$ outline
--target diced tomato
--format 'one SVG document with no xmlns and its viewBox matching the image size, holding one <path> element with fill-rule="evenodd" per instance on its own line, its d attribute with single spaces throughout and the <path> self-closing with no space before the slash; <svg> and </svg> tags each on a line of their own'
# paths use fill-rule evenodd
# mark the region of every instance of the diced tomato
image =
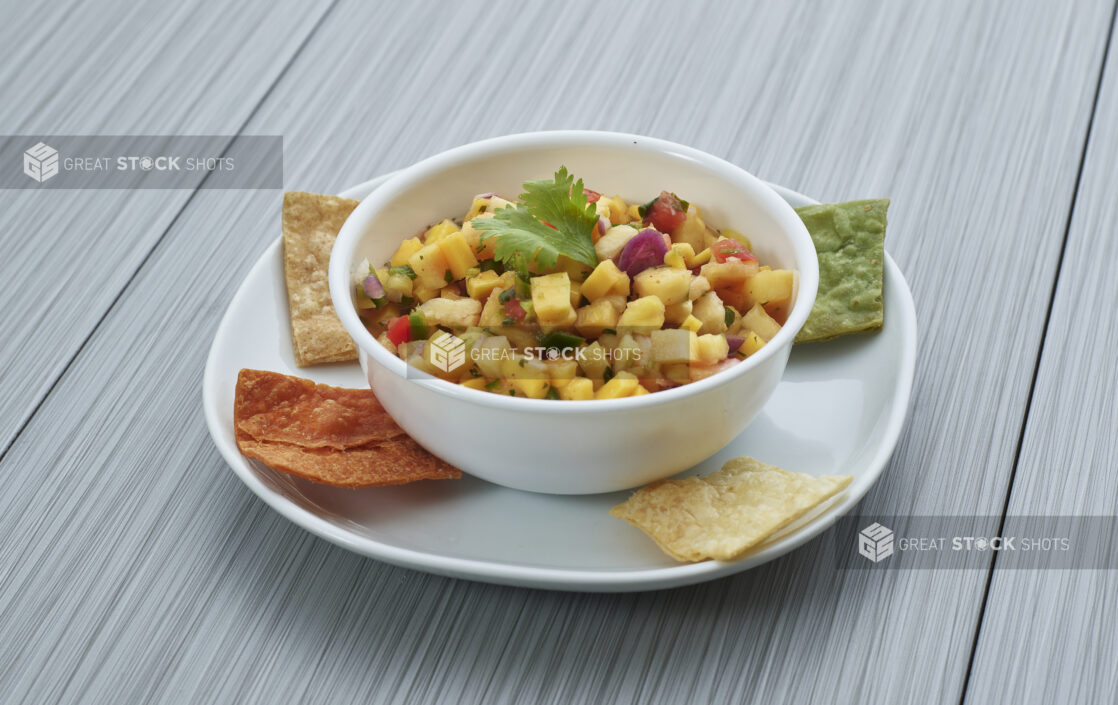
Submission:
<svg viewBox="0 0 1118 705">
<path fill-rule="evenodd" d="M 539 221 L 545 225 L 553 229 L 557 229 L 555 226 L 544 220 Z"/>
<path fill-rule="evenodd" d="M 401 316 L 396 318 L 390 323 L 386 332 L 387 337 L 394 345 L 398 346 L 411 340 L 411 326 L 408 316 Z"/>
<path fill-rule="evenodd" d="M 523 321 L 527 314 L 519 299 L 514 297 L 508 299 L 504 302 L 505 316 L 513 318 L 518 321 Z"/>
<path fill-rule="evenodd" d="M 592 190 L 583 188 L 583 191 L 588 203 L 595 203 L 601 198 L 601 194 Z"/>
<path fill-rule="evenodd" d="M 643 219 L 644 224 L 650 224 L 661 232 L 670 234 L 686 220 L 686 212 L 678 198 L 669 192 L 663 190 L 659 197 L 649 205 Z"/>
<path fill-rule="evenodd" d="M 756 256 L 751 253 L 743 244 L 733 240 L 717 240 L 711 247 L 711 253 L 715 261 L 719 263 L 724 263 L 730 259 L 735 259 L 743 261 L 757 260 Z"/>
</svg>

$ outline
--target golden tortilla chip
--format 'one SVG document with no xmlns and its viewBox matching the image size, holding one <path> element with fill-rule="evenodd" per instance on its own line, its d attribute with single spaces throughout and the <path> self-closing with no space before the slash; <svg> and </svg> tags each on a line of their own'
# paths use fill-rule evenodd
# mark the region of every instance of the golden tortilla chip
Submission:
<svg viewBox="0 0 1118 705">
<path fill-rule="evenodd" d="M 691 477 L 654 483 L 637 491 L 626 502 L 611 509 L 611 515 L 623 519 L 646 533 L 668 554 L 679 561 L 699 561 L 711 558 L 724 561 L 736 559 L 816 506 L 842 491 L 853 479 L 849 476 L 813 476 L 788 471 L 744 457 L 728 461 L 720 470 L 704 477 Z"/>
<path fill-rule="evenodd" d="M 345 389 L 315 383 L 310 380 L 260 370 L 242 369 L 238 375 L 234 413 L 236 428 L 255 440 L 281 442 L 313 448 L 324 447 L 343 449 L 404 436 L 404 432 L 389 415 L 371 390 Z"/>
<path fill-rule="evenodd" d="M 325 484 L 344 487 L 364 487 L 401 484 L 424 479 L 453 479 L 461 476 L 460 471 L 429 453 L 400 429 L 378 402 L 372 390 L 342 389 L 272 372 L 245 369 L 239 372 L 234 405 L 234 421 L 237 444 L 244 455 L 261 461 L 274 469 Z"/>
<path fill-rule="evenodd" d="M 359 201 L 332 196 L 299 192 L 287 192 L 284 197 L 282 220 L 284 267 L 293 345 L 297 365 L 302 367 L 323 363 L 349 361 L 357 359 L 355 345 L 337 317 L 329 292 L 328 270 L 331 251 L 339 230 Z"/>
<path fill-rule="evenodd" d="M 310 448 L 284 443 L 255 441 L 242 432 L 237 432 L 238 447 L 245 456 L 259 460 L 276 470 L 328 485 L 353 488 L 394 485 L 429 479 L 458 479 L 461 475 L 460 471 L 430 454 L 409 437 L 405 436 L 380 443 L 340 450 L 332 448 Z"/>
</svg>

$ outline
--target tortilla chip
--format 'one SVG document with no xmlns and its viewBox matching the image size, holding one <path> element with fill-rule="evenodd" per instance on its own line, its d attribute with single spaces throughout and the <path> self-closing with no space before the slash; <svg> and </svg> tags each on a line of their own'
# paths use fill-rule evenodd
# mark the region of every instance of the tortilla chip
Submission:
<svg viewBox="0 0 1118 705">
<path fill-rule="evenodd" d="M 299 192 L 287 192 L 284 197 L 282 220 L 284 267 L 293 345 L 297 365 L 301 367 L 324 363 L 356 360 L 356 348 L 337 316 L 329 293 L 328 270 L 331 251 L 338 232 L 358 201 L 331 196 Z"/>
<path fill-rule="evenodd" d="M 884 243 L 889 199 L 877 199 L 804 207 L 796 209 L 812 237 L 818 254 L 819 270 L 818 294 L 808 319 L 796 337 L 795 342 L 822 341 L 846 334 L 880 329 L 883 324 Z"/>
<path fill-rule="evenodd" d="M 736 559 L 821 503 L 842 491 L 853 479 L 849 476 L 813 476 L 788 471 L 744 457 L 728 461 L 720 470 L 704 477 L 691 477 L 654 483 L 637 491 L 626 502 L 611 509 L 611 515 L 623 519 L 648 534 L 667 554 L 680 561 L 698 561 L 710 558 L 725 561 Z"/>
<path fill-rule="evenodd" d="M 407 436 L 379 443 L 340 450 L 329 448 L 310 448 L 284 443 L 257 441 L 238 431 L 237 443 L 242 453 L 248 457 L 257 459 L 276 470 L 328 485 L 353 488 L 394 485 L 429 479 L 458 479 L 461 475 L 460 471 L 430 454 Z"/>
<path fill-rule="evenodd" d="M 328 447 L 342 449 L 405 436 L 404 432 L 387 413 L 371 390 L 343 389 L 315 383 L 310 380 L 265 371 L 242 369 L 238 376 L 234 414 L 237 429 L 255 440 L 282 442 L 310 448 Z"/>
<path fill-rule="evenodd" d="M 398 427 L 377 400 L 372 390 L 342 389 L 272 372 L 244 369 L 239 372 L 234 405 L 234 421 L 237 444 L 244 455 L 261 461 L 276 470 L 326 484 L 344 487 L 364 487 L 401 484 L 424 479 L 449 479 L 461 477 L 460 471 L 426 451 Z"/>
</svg>

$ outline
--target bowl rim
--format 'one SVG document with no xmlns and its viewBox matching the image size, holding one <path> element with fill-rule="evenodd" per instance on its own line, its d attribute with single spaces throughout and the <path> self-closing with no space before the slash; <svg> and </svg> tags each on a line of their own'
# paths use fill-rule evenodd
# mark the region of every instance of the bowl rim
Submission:
<svg viewBox="0 0 1118 705">
<path fill-rule="evenodd" d="M 335 312 L 359 349 L 380 366 L 411 383 L 448 397 L 481 406 L 514 411 L 556 414 L 575 413 L 607 413 L 653 406 L 703 393 L 748 373 L 786 346 L 790 348 L 794 338 L 806 320 L 816 296 L 818 284 L 818 265 L 814 243 L 796 212 L 766 182 L 730 162 L 697 149 L 665 140 L 628 133 L 587 130 L 558 130 L 510 134 L 469 143 L 437 153 L 397 172 L 362 200 L 343 224 L 331 253 L 328 281 Z M 618 148 L 672 155 L 696 163 L 721 177 L 738 181 L 749 198 L 760 201 L 773 215 L 791 241 L 800 282 L 791 314 L 776 336 L 759 351 L 734 366 L 702 380 L 640 396 L 601 400 L 550 400 L 505 396 L 466 387 L 415 370 L 408 375 L 407 363 L 385 349 L 364 326 L 353 303 L 350 288 L 352 259 L 367 222 L 378 212 L 405 191 L 442 170 L 485 157 L 556 147 Z"/>
</svg>

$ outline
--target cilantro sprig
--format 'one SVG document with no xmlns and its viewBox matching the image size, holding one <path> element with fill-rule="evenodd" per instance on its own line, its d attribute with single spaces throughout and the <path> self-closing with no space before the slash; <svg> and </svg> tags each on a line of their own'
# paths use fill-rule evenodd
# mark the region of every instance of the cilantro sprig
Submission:
<svg viewBox="0 0 1118 705">
<path fill-rule="evenodd" d="M 495 257 L 509 268 L 523 272 L 533 260 L 541 270 L 556 268 L 560 254 L 593 268 L 598 262 L 591 235 L 598 221 L 595 207 L 587 202 L 582 179 L 575 180 L 568 172 L 565 166 L 561 166 L 552 180 L 525 181 L 518 203 L 493 211 L 493 218 L 479 218 L 472 221 L 475 228 L 482 231 L 480 237 L 483 242 L 490 238 L 496 238 Z"/>
</svg>

